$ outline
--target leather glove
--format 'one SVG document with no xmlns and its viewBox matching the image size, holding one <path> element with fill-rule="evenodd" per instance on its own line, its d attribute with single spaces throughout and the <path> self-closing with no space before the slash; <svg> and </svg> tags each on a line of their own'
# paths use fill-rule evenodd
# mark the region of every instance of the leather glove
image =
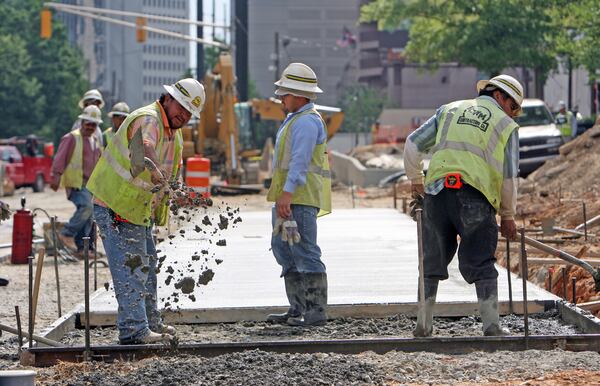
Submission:
<svg viewBox="0 0 600 386">
<path fill-rule="evenodd" d="M 11 212 L 8 205 L 0 201 L 0 221 L 6 220 L 10 218 L 10 214 Z"/>
<path fill-rule="evenodd" d="M 413 194 L 413 199 L 409 204 L 410 210 L 410 214 L 411 218 L 415 221 L 417 221 L 416 212 L 417 214 L 417 209 L 421 209 L 423 208 L 423 204 L 424 196 L 419 194 L 415 194 L 414 196 Z"/>
<path fill-rule="evenodd" d="M 280 217 L 277 217 L 275 221 L 275 226 L 274 224 L 272 235 L 275 236 L 280 235 L 278 234 L 282 233 L 282 228 L 283 224 L 286 220 Z"/>
<path fill-rule="evenodd" d="M 295 243 L 299 243 L 301 239 L 300 235 L 298 231 L 298 226 L 295 220 L 288 220 L 283 223 L 282 241 L 287 241 L 289 246 L 293 246 Z"/>
</svg>

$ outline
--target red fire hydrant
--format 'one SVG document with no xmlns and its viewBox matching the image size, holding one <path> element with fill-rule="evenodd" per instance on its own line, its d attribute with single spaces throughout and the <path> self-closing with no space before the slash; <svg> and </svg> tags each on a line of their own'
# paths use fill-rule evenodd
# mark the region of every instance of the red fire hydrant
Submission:
<svg viewBox="0 0 600 386">
<path fill-rule="evenodd" d="M 25 197 L 21 197 L 21 202 L 22 208 L 16 211 L 13 217 L 13 234 L 12 243 L 11 264 L 28 264 L 28 257 L 32 255 L 33 227 L 33 214 L 25 208 Z"/>
</svg>

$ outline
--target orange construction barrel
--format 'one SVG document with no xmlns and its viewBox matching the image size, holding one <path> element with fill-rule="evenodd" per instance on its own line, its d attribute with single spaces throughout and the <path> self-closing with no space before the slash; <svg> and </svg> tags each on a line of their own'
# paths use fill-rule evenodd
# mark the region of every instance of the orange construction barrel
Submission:
<svg viewBox="0 0 600 386">
<path fill-rule="evenodd" d="M 199 157 L 191 157 L 187 159 L 186 175 L 185 181 L 187 186 L 191 188 L 203 197 L 210 197 L 210 184 L 209 180 L 210 176 L 210 159 Z"/>
</svg>

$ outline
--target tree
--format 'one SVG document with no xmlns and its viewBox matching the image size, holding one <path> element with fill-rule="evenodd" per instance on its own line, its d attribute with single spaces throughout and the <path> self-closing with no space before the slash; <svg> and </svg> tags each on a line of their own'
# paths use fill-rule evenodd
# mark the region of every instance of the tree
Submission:
<svg viewBox="0 0 600 386">
<path fill-rule="evenodd" d="M 438 63 L 455 62 L 474 67 L 493 76 L 507 68 L 522 67 L 535 69 L 536 75 L 537 87 L 542 88 L 550 70 L 556 67 L 556 40 L 561 31 L 557 26 L 557 20 L 552 18 L 552 11 L 570 2 L 563 0 L 506 0 L 502 1 L 492 0 L 473 1 L 467 0 L 376 0 L 361 7 L 361 22 L 377 21 L 379 28 L 396 28 L 403 22 L 409 21 L 409 42 L 406 48 L 406 55 L 408 59 L 421 64 L 435 67 Z"/>
<path fill-rule="evenodd" d="M 347 132 L 369 132 L 372 126 L 378 118 L 384 106 L 386 99 L 379 90 L 360 84 L 354 84 L 345 88 L 342 92 L 340 103 L 341 108 L 344 112 L 344 119 L 342 131 Z"/>
<path fill-rule="evenodd" d="M 51 40 L 42 40 L 39 35 L 39 14 L 42 7 L 42 0 L 3 0 L 0 4 L 0 36 L 3 40 L 1 51 L 19 55 L 14 58 L 0 58 L 2 70 L 13 75 L 0 77 L 0 98 L 5 98 L 0 103 L 0 109 L 3 119 L 2 135 L 17 135 L 37 134 L 58 141 L 61 135 L 69 130 L 80 111 L 77 103 L 88 85 L 83 77 L 84 65 L 81 53 L 68 42 L 64 25 L 55 19 L 53 23 L 53 32 Z M 23 81 L 28 86 L 23 89 Z"/>
</svg>

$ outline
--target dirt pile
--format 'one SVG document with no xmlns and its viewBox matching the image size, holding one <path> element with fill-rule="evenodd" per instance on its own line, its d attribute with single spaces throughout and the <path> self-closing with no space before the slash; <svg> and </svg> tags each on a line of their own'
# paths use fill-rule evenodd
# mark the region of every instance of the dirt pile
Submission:
<svg viewBox="0 0 600 386">
<path fill-rule="evenodd" d="M 404 169 L 403 158 L 403 144 L 374 144 L 353 148 L 349 155 L 355 158 L 367 168 L 390 169 Z"/>
<path fill-rule="evenodd" d="M 564 228 L 573 229 L 584 222 L 584 202 L 587 221 L 600 214 L 600 141 L 600 118 L 596 125 L 574 140 L 560 147 L 560 156 L 547 162 L 520 183 L 517 210 L 518 224 L 528 228 L 540 228 L 543 219 L 554 219 L 555 226 Z M 580 254 L 582 258 L 600 258 L 600 238 L 595 237 L 600 231 L 598 227 L 589 227 L 588 232 L 588 240 L 563 233 L 557 233 L 553 235 L 531 234 L 532 237 L 550 240 L 552 246 L 574 255 Z M 567 300 L 572 301 L 572 278 L 576 278 L 576 293 L 577 303 L 600 300 L 600 296 L 594 291 L 594 282 L 589 273 L 579 267 L 567 265 L 565 269 Z M 562 265 L 553 266 L 547 265 L 530 265 L 528 275 L 529 280 L 547 289 L 551 278 L 552 292 L 559 296 L 564 296 L 563 276 Z M 511 271 L 519 273 L 519 261 L 517 243 L 513 243 L 515 249 L 511 263 Z M 497 253 L 498 261 L 505 266 L 505 248 L 500 244 Z M 527 247 L 528 257 L 551 257 L 531 248 Z"/>
</svg>

